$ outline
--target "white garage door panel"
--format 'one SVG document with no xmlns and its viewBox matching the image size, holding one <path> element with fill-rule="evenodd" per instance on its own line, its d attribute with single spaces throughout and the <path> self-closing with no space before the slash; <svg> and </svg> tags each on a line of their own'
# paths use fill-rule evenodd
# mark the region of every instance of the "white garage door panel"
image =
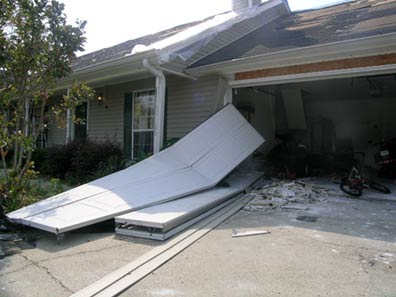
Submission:
<svg viewBox="0 0 396 297">
<path fill-rule="evenodd" d="M 204 122 L 195 129 L 194 132 L 187 135 L 179 141 L 172 147 L 179 158 L 191 166 L 215 148 L 220 145 L 237 130 L 247 122 L 240 113 L 234 108 L 228 106 L 223 109 L 228 111 L 223 113 L 222 110 L 214 115 L 209 122 L 209 121 Z"/>
<path fill-rule="evenodd" d="M 138 207 L 146 204 L 150 204 L 157 201 L 159 196 L 166 199 L 176 195 L 178 196 L 194 186 L 201 188 L 207 187 L 209 180 L 200 175 L 191 169 L 178 172 L 168 176 L 160 180 L 153 180 L 143 183 L 132 188 L 126 188 L 106 194 L 102 194 L 96 197 L 93 197 L 84 201 L 84 203 L 92 205 L 97 205 L 102 208 L 105 208 L 109 210 L 123 211 L 125 209 Z"/>
<path fill-rule="evenodd" d="M 135 165 L 110 175 L 91 182 L 54 196 L 34 204 L 8 214 L 9 219 L 31 216 L 55 208 L 63 206 L 98 195 L 116 191 L 121 187 L 133 187 L 133 184 L 137 184 L 147 180 L 156 179 L 175 171 L 186 167 L 187 165 L 183 163 L 175 157 L 173 151 L 165 154 L 164 151 Z"/>
<path fill-rule="evenodd" d="M 231 197 L 240 193 L 257 180 L 263 174 L 259 173 L 239 173 L 229 177 L 226 181 L 229 185 L 229 187 L 217 187 L 169 202 L 135 211 L 116 217 L 114 222 L 122 224 L 128 224 L 151 227 L 164 229 L 169 224 L 201 209 L 206 209 L 207 207 L 216 205 Z"/>
<path fill-rule="evenodd" d="M 99 222 L 130 211 L 158 203 L 159 196 L 161 201 L 165 201 L 183 196 L 190 192 L 192 187 L 200 187 L 201 190 L 208 188 L 208 180 L 190 169 L 189 171 L 185 171 L 169 176 L 163 180 L 164 184 L 159 186 L 154 180 L 150 182 L 133 189 L 129 190 L 127 188 L 116 193 L 111 192 L 87 199 L 79 203 L 69 204 L 29 218 L 31 222 L 45 225 L 52 230 L 56 230 L 56 233 L 61 233 L 78 228 L 90 225 L 93 222 Z"/>
<path fill-rule="evenodd" d="M 138 209 L 185 196 L 214 186 L 234 168 L 254 151 L 264 140 L 247 122 L 232 105 L 228 105 L 171 147 L 129 168 L 32 205 L 6 215 L 13 221 L 32 226 L 55 233 L 61 233 L 108 219 Z"/>
<path fill-rule="evenodd" d="M 218 147 L 195 164 L 194 167 L 199 173 L 207 177 L 214 182 L 218 182 L 229 172 L 249 156 L 263 141 L 262 137 L 247 123 L 225 141 L 222 145 Z"/>
<path fill-rule="evenodd" d="M 51 210 L 47 212 L 45 216 L 38 215 L 30 218 L 22 219 L 26 222 L 25 224 L 33 227 L 38 226 L 45 226 L 45 230 L 55 233 L 62 233 L 71 230 L 76 229 L 80 227 L 87 226 L 93 223 L 103 221 L 107 219 L 111 219 L 112 217 L 107 210 L 102 210 L 92 206 L 81 203 L 73 204 L 56 209 Z M 96 221 L 92 220 L 89 224 L 80 224 L 82 223 L 86 223 L 86 214 L 88 214 L 92 217 L 97 218 L 101 219 Z"/>
</svg>

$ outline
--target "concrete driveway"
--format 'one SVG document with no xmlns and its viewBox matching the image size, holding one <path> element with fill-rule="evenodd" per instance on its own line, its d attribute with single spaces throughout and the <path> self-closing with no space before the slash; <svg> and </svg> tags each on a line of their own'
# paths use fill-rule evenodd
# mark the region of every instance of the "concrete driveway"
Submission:
<svg viewBox="0 0 396 297">
<path fill-rule="evenodd" d="M 269 210 L 248 212 L 242 210 L 130 289 L 121 296 L 396 296 L 396 202 L 391 202 L 350 199 L 341 193 L 314 204 L 310 204 L 308 210 Z M 151 241 L 114 236 L 109 228 L 100 230 L 91 228 L 71 233 L 58 245 L 53 237 L 43 232 L 35 232 L 41 236 L 36 249 L 27 250 L 0 260 L 0 296 L 67 296 L 142 255 L 160 243 Z M 266 229 L 272 234 L 238 238 L 231 238 L 232 229 L 245 230 Z M 316 216 L 317 222 L 307 222 L 296 220 L 299 216 Z M 367 193 L 365 198 L 370 198 L 371 193 Z"/>
</svg>

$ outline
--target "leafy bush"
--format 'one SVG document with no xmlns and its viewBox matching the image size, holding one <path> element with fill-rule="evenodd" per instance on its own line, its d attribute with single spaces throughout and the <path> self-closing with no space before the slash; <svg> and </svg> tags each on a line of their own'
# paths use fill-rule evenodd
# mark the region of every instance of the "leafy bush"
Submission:
<svg viewBox="0 0 396 297">
<path fill-rule="evenodd" d="M 171 146 L 177 142 L 180 138 L 173 138 L 166 140 L 166 141 L 161 148 L 161 150 L 163 150 Z"/>
<path fill-rule="evenodd" d="M 38 173 L 32 169 L 28 169 L 25 174 L 22 180 L 18 176 L 15 171 L 10 171 L 7 180 L 2 177 L 0 184 L 0 205 L 4 210 L 5 212 L 9 212 L 19 208 L 36 202 L 42 198 L 42 192 L 40 188 L 32 185 L 32 181 L 36 179 L 38 175 Z"/>
<path fill-rule="evenodd" d="M 42 165 L 40 169 L 41 169 L 41 173 L 46 174 L 52 177 L 63 179 L 65 178 L 67 174 L 70 170 L 72 166 L 72 160 L 75 154 L 79 153 L 80 147 L 84 144 L 80 141 L 77 140 L 64 145 L 59 145 L 48 148 L 46 154 L 46 159 Z"/>
<path fill-rule="evenodd" d="M 61 145 L 52 147 L 47 150 L 47 159 L 42 167 L 41 172 L 50 176 L 62 179 L 66 179 L 73 184 L 77 184 L 112 173 L 125 167 L 125 162 L 122 150 L 119 145 L 110 141 L 99 142 L 88 139 L 83 141 L 77 140 L 65 145 Z"/>
<path fill-rule="evenodd" d="M 119 156 L 120 155 L 113 155 L 105 161 L 100 163 L 99 169 L 95 172 L 94 176 L 95 178 L 99 178 L 108 175 L 117 171 L 123 169 L 128 166 L 128 162 L 124 158 Z"/>
<path fill-rule="evenodd" d="M 15 173 L 10 173 L 10 178 L 6 183 L 3 178 L 0 182 L 0 221 L 1 219 L 1 209 L 5 212 L 10 212 L 20 208 L 26 206 L 62 192 L 66 189 L 59 179 L 53 178 L 49 180 L 41 178 L 39 178 L 37 171 L 32 170 L 28 170 L 22 182 L 18 182 L 18 178 Z"/>
<path fill-rule="evenodd" d="M 118 170 L 122 168 L 123 152 L 119 146 L 109 141 L 101 142 L 95 142 L 90 140 L 86 140 L 81 147 L 80 145 L 79 151 L 74 154 L 69 172 L 67 173 L 67 177 L 83 180 L 91 179 L 96 177 L 98 171 L 106 171 L 107 174 Z"/>
<path fill-rule="evenodd" d="M 36 149 L 32 154 L 32 160 L 34 163 L 34 169 L 40 172 L 42 169 L 47 159 L 47 150 L 45 149 Z"/>
</svg>

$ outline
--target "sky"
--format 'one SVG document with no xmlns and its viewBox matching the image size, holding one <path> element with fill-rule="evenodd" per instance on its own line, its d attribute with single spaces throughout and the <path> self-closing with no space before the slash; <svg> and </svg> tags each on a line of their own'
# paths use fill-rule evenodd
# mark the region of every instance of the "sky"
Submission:
<svg viewBox="0 0 396 297">
<path fill-rule="evenodd" d="M 115 45 L 122 42 L 169 28 L 185 23 L 205 18 L 231 9 L 231 0 L 58 0 L 65 4 L 65 11 L 69 23 L 73 23 L 78 19 L 87 21 L 86 32 L 87 41 L 85 45 L 85 51 L 79 55 Z M 321 7 L 341 2 L 340 0 L 289 0 L 289 5 L 292 10 L 302 10 Z"/>
</svg>

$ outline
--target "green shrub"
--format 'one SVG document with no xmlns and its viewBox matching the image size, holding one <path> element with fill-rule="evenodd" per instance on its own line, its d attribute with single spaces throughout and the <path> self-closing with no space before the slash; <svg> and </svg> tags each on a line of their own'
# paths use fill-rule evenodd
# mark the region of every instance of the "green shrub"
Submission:
<svg viewBox="0 0 396 297">
<path fill-rule="evenodd" d="M 71 161 L 71 167 L 67 174 L 67 178 L 76 178 L 82 181 L 85 181 L 96 177 L 98 171 L 104 171 L 108 174 L 121 169 L 121 164 L 123 159 L 123 153 L 119 145 L 109 141 L 97 142 L 88 139 L 79 149 L 79 151 L 74 154 Z"/>
<path fill-rule="evenodd" d="M 6 183 L 4 180 L 0 180 L 0 210 L 2 209 L 7 213 L 49 197 L 60 193 L 67 189 L 61 182 L 60 179 L 54 178 L 50 180 L 38 177 L 38 172 L 32 170 L 28 170 L 25 177 L 21 183 L 13 173 L 10 174 L 10 178 Z"/>
<path fill-rule="evenodd" d="M 122 150 L 118 144 L 110 141 L 104 141 L 100 142 L 87 139 L 83 141 L 77 140 L 65 145 L 59 145 L 47 149 L 47 158 L 42 167 L 41 172 L 55 178 L 65 179 L 72 184 L 78 184 L 112 173 L 125 167 L 125 162 Z"/>
<path fill-rule="evenodd" d="M 124 168 L 127 167 L 127 160 L 126 160 L 121 156 L 117 154 L 112 156 L 105 161 L 100 163 L 99 169 L 96 171 L 94 176 L 95 178 L 99 178 L 108 175 Z"/>
<path fill-rule="evenodd" d="M 57 178 L 64 179 L 70 170 L 72 166 L 72 160 L 75 154 L 79 152 L 81 146 L 83 146 L 83 141 L 76 140 L 64 145 L 57 145 L 46 149 L 46 159 L 41 167 L 41 173 Z"/>
<path fill-rule="evenodd" d="M 41 172 L 42 168 L 46 161 L 48 156 L 47 155 L 47 149 L 36 149 L 32 154 L 32 160 L 34 163 L 34 169 L 40 172 Z"/>
<path fill-rule="evenodd" d="M 177 142 L 180 138 L 172 138 L 167 140 L 166 140 L 162 147 L 161 146 L 161 150 L 163 150 L 171 146 Z"/>
<path fill-rule="evenodd" d="M 38 201 L 43 198 L 43 192 L 41 188 L 36 186 L 32 184 L 32 181 L 36 180 L 39 173 L 31 169 L 28 169 L 25 174 L 23 179 L 21 180 L 15 172 L 10 171 L 9 178 L 6 182 L 3 178 L 0 182 L 0 205 L 4 210 L 5 212 L 9 212 Z"/>
</svg>

